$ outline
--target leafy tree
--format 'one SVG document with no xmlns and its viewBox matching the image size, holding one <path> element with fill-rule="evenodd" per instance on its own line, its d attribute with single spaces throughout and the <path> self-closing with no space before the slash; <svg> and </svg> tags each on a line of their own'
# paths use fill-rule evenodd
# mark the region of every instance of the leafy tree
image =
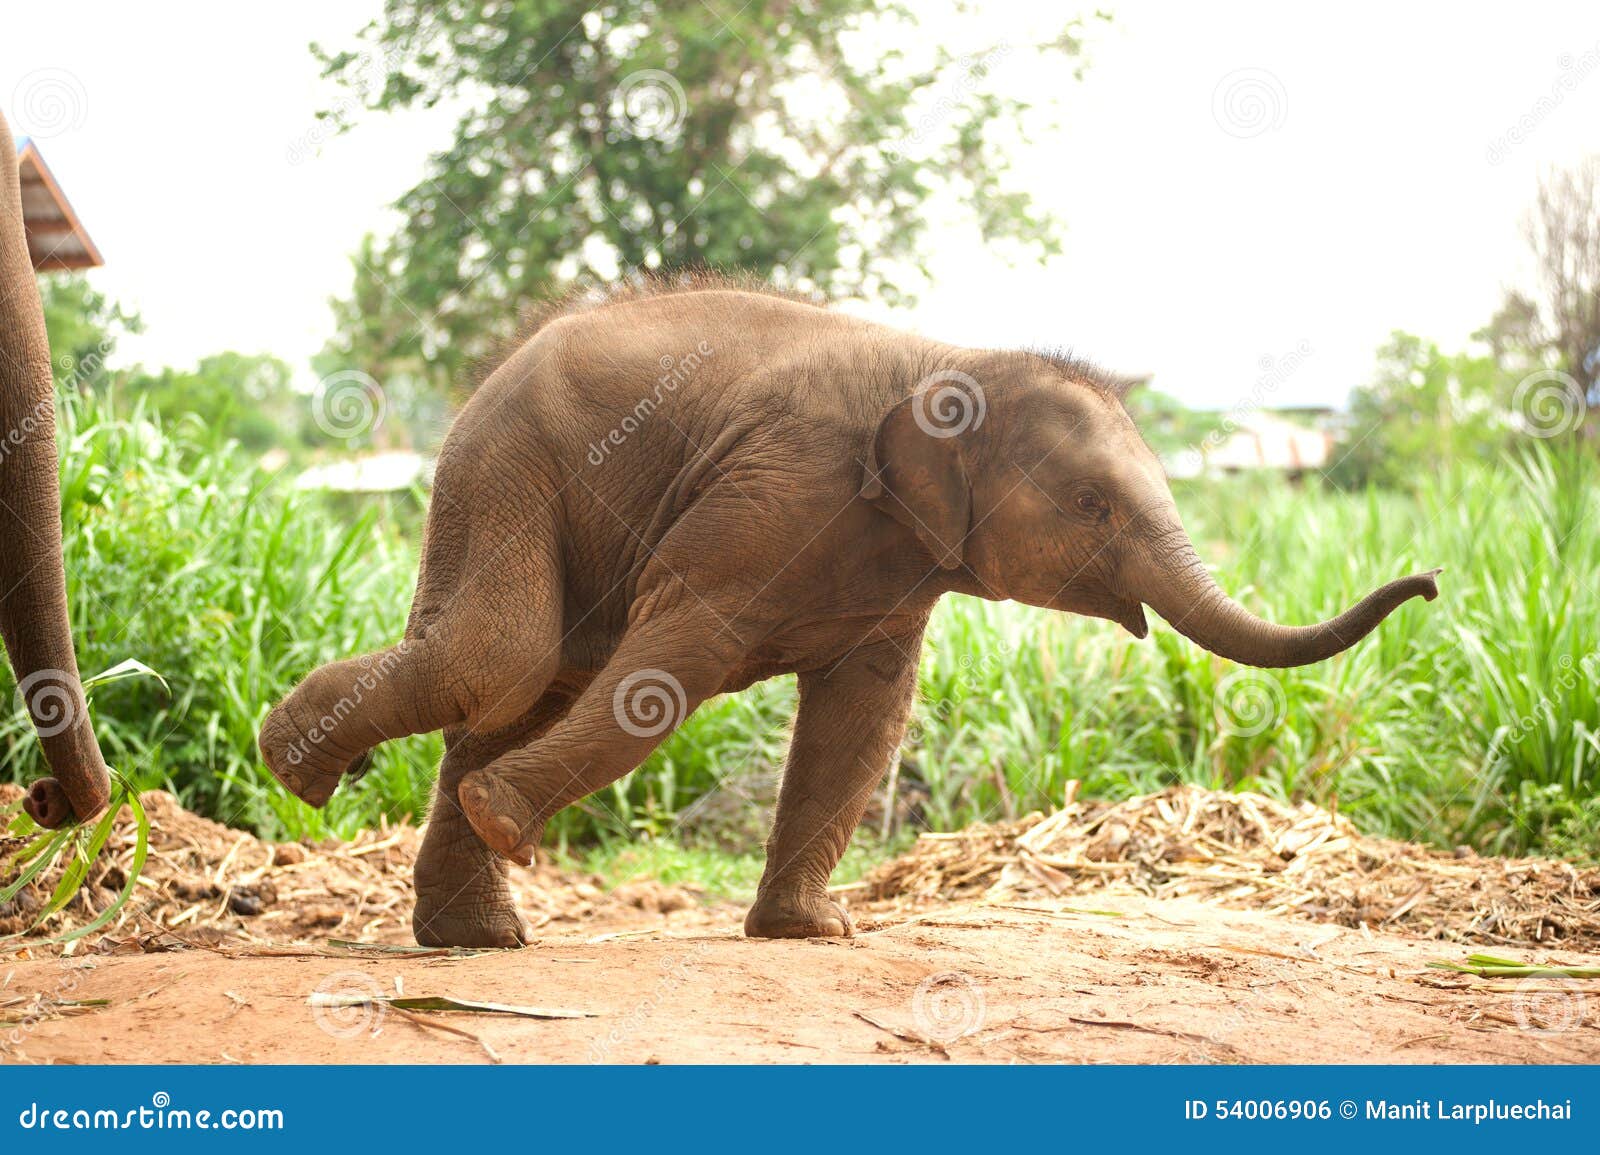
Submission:
<svg viewBox="0 0 1600 1155">
<path fill-rule="evenodd" d="M 1506 446 L 1510 427 L 1504 399 L 1507 395 L 1506 372 L 1493 356 L 1443 353 L 1435 343 L 1397 330 L 1378 354 L 1378 367 L 1373 384 L 1352 391 L 1348 427 L 1335 452 L 1335 464 L 1327 476 L 1337 485 L 1355 487 L 1371 483 L 1404 487 L 1414 482 L 1418 471 L 1431 469 L 1448 461 L 1492 455 Z"/>
<path fill-rule="evenodd" d="M 204 357 L 193 371 L 164 368 L 150 373 L 141 368 L 130 372 L 119 390 L 125 403 L 139 402 L 171 421 L 187 417 L 197 418 L 213 445 L 232 440 L 256 454 L 274 447 L 290 447 L 302 439 L 308 400 L 292 387 L 290 366 L 272 355 L 248 355 L 230 351 Z"/>
<path fill-rule="evenodd" d="M 1534 263 L 1538 291 L 1532 296 L 1512 290 L 1484 333 L 1501 362 L 1526 374 L 1554 368 L 1565 376 L 1546 375 L 1531 384 L 1543 388 L 1516 395 L 1517 378 L 1513 378 L 1507 401 L 1523 419 L 1549 433 L 1553 430 L 1594 433 L 1593 411 L 1600 408 L 1600 157 L 1597 153 L 1568 170 L 1554 170 L 1541 180 L 1535 204 L 1523 221 L 1523 233 Z"/>
<path fill-rule="evenodd" d="M 342 105 L 325 115 L 344 128 L 361 109 L 384 111 L 444 104 L 462 107 L 452 146 L 430 159 L 426 178 L 398 200 L 403 222 L 395 236 L 362 245 L 351 299 L 336 306 L 340 329 L 328 356 L 383 380 L 390 371 L 425 375 L 445 386 L 509 332 L 521 307 L 556 288 L 602 282 L 646 270 L 702 266 L 747 270 L 803 290 L 904 299 L 928 240 L 924 205 L 935 195 L 952 195 L 969 206 L 984 236 L 1044 255 L 1058 251 L 1058 224 L 1009 187 L 1004 132 L 1016 133 L 1029 104 L 1004 90 L 1006 43 L 914 57 L 911 10 L 888 0 L 807 0 L 803 4 L 708 4 L 695 0 L 623 0 L 593 8 L 559 0 L 386 0 L 383 13 L 348 50 L 313 50 L 346 94 Z M 1081 21 L 1073 20 L 1042 50 L 1071 62 L 1081 55 Z"/>
<path fill-rule="evenodd" d="M 232 440 L 255 452 L 314 440 L 307 428 L 307 399 L 292 388 L 290 366 L 272 356 L 223 352 L 203 358 L 194 370 L 132 368 L 113 370 L 108 367 L 121 336 L 143 331 L 142 319 L 92 287 L 82 274 L 40 276 L 39 285 L 58 389 L 65 392 L 90 391 L 107 394 L 111 411 L 125 412 L 140 404 L 170 419 L 197 418 L 212 445 Z"/>
<path fill-rule="evenodd" d="M 1525 237 L 1537 263 L 1541 292 L 1542 312 L 1550 346 L 1558 355 L 1562 365 L 1584 394 L 1600 382 L 1600 155 L 1594 155 L 1571 170 L 1554 172 L 1541 182 L 1535 208 L 1525 222 Z"/>
<path fill-rule="evenodd" d="M 135 314 L 127 311 L 90 286 L 82 273 L 41 275 L 38 283 L 52 355 L 54 374 L 59 388 L 70 390 L 100 387 L 108 378 L 107 361 L 114 351 L 120 335 L 142 332 L 142 320 Z"/>
</svg>

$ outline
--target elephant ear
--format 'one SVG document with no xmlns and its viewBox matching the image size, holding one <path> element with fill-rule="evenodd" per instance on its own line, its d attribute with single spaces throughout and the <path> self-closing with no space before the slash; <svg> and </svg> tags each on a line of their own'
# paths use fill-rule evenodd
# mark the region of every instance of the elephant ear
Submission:
<svg viewBox="0 0 1600 1155">
<path fill-rule="evenodd" d="M 961 565 L 964 541 L 971 521 L 971 490 L 960 433 L 965 430 L 946 427 L 929 418 L 929 391 L 921 390 L 897 402 L 881 419 L 872 438 L 862 496 L 915 532 L 944 569 Z"/>
</svg>

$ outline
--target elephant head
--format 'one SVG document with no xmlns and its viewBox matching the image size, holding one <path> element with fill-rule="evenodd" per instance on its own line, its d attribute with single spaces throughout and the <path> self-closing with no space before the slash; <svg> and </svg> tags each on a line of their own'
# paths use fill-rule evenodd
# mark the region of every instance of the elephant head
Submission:
<svg viewBox="0 0 1600 1155">
<path fill-rule="evenodd" d="M 51 359 L 42 310 L 25 237 L 15 149 L 6 122 L 0 116 L 0 630 L 22 693 L 54 775 L 35 782 L 24 801 L 27 811 L 40 825 L 53 828 L 94 817 L 109 801 L 109 776 L 90 723 L 73 648 L 64 577 Z"/>
<path fill-rule="evenodd" d="M 965 368 L 936 371 L 881 419 L 874 436 L 865 495 L 913 531 L 949 574 L 949 586 L 962 592 L 1106 618 L 1142 638 L 1149 632 L 1143 607 L 1151 607 L 1185 636 L 1217 655 L 1257 668 L 1298 666 L 1326 659 L 1354 645 L 1412 596 L 1437 597 L 1436 569 L 1379 587 L 1345 612 L 1321 624 L 1293 627 L 1264 622 L 1227 595 L 1210 576 L 1185 530 L 1163 469 L 1127 414 L 1117 390 L 1077 363 L 1031 354 L 992 354 L 975 356 Z"/>
</svg>

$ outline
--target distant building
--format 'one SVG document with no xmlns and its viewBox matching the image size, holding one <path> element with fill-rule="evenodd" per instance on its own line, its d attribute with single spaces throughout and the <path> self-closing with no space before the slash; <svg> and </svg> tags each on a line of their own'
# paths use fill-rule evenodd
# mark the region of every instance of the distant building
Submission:
<svg viewBox="0 0 1600 1155">
<path fill-rule="evenodd" d="M 1207 473 L 1237 473 L 1267 469 L 1295 479 L 1308 472 L 1323 472 L 1333 463 L 1337 438 L 1337 411 L 1324 407 L 1303 407 L 1218 414 L 1216 430 L 1201 442 L 1163 458 L 1168 475 L 1175 479 L 1191 479 Z"/>
<path fill-rule="evenodd" d="M 30 256 L 34 269 L 39 272 L 71 271 L 98 267 L 103 264 L 102 256 L 79 219 L 34 142 L 24 136 L 16 145 L 25 231 Z"/>
<path fill-rule="evenodd" d="M 391 451 L 312 466 L 299 475 L 295 483 L 299 489 L 323 489 L 343 492 L 372 493 L 404 491 L 418 485 L 431 486 L 434 462 L 412 451 Z"/>
<path fill-rule="evenodd" d="M 1261 410 L 1230 419 L 1231 432 L 1223 433 L 1202 449 L 1207 469 L 1229 472 L 1267 469 L 1295 476 L 1311 470 L 1322 471 L 1333 461 L 1335 437 L 1329 427 L 1334 411 L 1324 408 L 1300 408 L 1291 410 Z"/>
</svg>

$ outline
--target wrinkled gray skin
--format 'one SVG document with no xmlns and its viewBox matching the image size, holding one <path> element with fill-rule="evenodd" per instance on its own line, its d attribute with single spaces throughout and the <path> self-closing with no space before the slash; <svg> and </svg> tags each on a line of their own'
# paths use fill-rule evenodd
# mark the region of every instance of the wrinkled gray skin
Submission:
<svg viewBox="0 0 1600 1155">
<path fill-rule="evenodd" d="M 448 747 L 417 873 L 414 930 L 423 944 L 516 944 L 523 933 L 504 881 L 505 859 L 528 863 L 552 814 L 633 770 L 700 701 L 784 672 L 798 672 L 800 703 L 764 875 L 745 931 L 766 938 L 849 934 L 849 922 L 825 885 L 905 729 L 923 628 L 939 596 L 954 591 L 1112 619 L 1143 638 L 1146 604 L 1207 650 L 1255 666 L 1288 666 L 1321 660 L 1354 644 L 1405 599 L 1437 593 L 1431 573 L 1393 582 L 1325 624 L 1292 629 L 1258 620 L 1217 588 L 1189 542 L 1161 469 L 1114 394 L 1080 367 L 1036 355 L 950 347 L 777 296 L 717 287 L 633 295 L 551 317 L 483 385 L 454 424 L 440 460 L 418 589 L 405 641 L 392 650 L 319 668 L 267 717 L 260 744 L 272 772 L 299 797 L 320 805 L 378 741 L 444 727 Z"/>
<path fill-rule="evenodd" d="M 79 678 L 69 620 L 62 556 L 61 520 L 50 352 L 36 282 L 25 239 L 15 150 L 8 126 L 0 116 L 0 632 L 54 776 L 34 781 L 23 803 L 27 811 L 41 826 L 55 827 L 92 818 L 104 808 L 109 796 L 109 774 L 92 730 Z"/>
</svg>

